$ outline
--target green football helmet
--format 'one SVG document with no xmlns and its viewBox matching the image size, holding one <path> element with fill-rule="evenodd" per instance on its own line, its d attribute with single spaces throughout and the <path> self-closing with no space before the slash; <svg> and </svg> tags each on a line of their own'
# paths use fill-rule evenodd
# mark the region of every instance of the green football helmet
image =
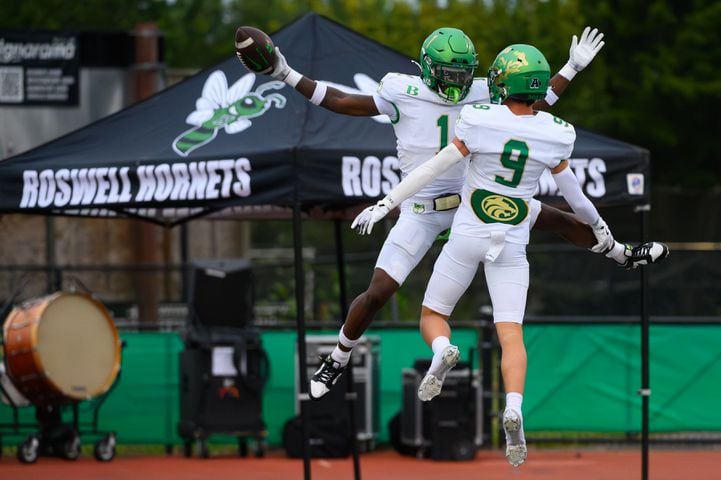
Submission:
<svg viewBox="0 0 721 480">
<path fill-rule="evenodd" d="M 443 27 L 434 31 L 424 40 L 420 53 L 421 78 L 427 86 L 445 100 L 456 103 L 466 97 L 473 82 L 474 71 L 478 65 L 477 56 L 473 44 L 468 36 L 460 29 Z"/>
<path fill-rule="evenodd" d="M 502 50 L 497 56 L 488 71 L 488 82 L 491 103 L 501 104 L 508 98 L 524 101 L 535 101 L 545 98 L 550 81 L 550 67 L 544 55 L 536 48 L 530 45 L 522 44 L 513 44 Z"/>
</svg>

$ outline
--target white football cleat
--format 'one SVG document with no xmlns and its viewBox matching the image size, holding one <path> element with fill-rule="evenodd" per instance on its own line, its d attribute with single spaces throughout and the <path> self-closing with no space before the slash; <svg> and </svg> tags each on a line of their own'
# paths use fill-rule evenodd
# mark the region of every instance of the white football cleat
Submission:
<svg viewBox="0 0 721 480">
<path fill-rule="evenodd" d="M 627 260 L 622 266 L 628 270 L 634 269 L 641 266 L 658 263 L 665 259 L 669 254 L 669 249 L 665 244 L 658 242 L 647 242 L 631 248 L 627 244 Z"/>
<path fill-rule="evenodd" d="M 421 401 L 429 401 L 441 393 L 442 385 L 447 373 L 457 364 L 460 355 L 457 347 L 453 345 L 448 345 L 441 354 L 441 366 L 434 372 L 428 371 L 419 386 L 418 392 L 418 396 Z"/>
<path fill-rule="evenodd" d="M 527 448 L 523 434 L 522 418 L 517 412 L 511 409 L 506 409 L 503 416 L 503 426 L 506 437 L 507 444 L 506 449 L 506 457 L 508 461 L 512 466 L 517 467 L 524 463 L 527 457 Z"/>
</svg>

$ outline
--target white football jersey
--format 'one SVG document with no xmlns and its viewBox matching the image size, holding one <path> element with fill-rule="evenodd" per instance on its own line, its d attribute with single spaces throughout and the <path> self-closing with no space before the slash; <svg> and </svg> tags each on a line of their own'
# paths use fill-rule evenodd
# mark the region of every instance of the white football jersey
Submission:
<svg viewBox="0 0 721 480">
<path fill-rule="evenodd" d="M 380 112 L 388 115 L 394 128 L 397 140 L 397 151 L 402 177 L 404 177 L 419 165 L 427 161 L 454 138 L 456 122 L 464 105 L 490 102 L 486 78 L 476 78 L 466 97 L 457 104 L 445 101 L 425 85 L 420 77 L 396 73 L 388 73 L 381 81 L 374 98 Z M 467 163 L 461 162 L 438 177 L 409 200 L 417 199 L 430 200 L 442 194 L 460 192 L 465 178 Z"/>
<path fill-rule="evenodd" d="M 571 155 L 576 136 L 574 127 L 566 121 L 545 112 L 538 112 L 534 115 L 517 116 L 503 105 L 474 104 L 463 107 L 454 135 L 464 142 L 471 154 L 467 178 L 463 188 L 462 203 L 453 225 L 453 229 L 468 235 L 486 236 L 492 231 L 505 231 L 506 240 L 515 243 L 528 243 L 530 226 L 528 205 L 537 190 L 540 176 L 547 169 L 554 168 Z"/>
</svg>

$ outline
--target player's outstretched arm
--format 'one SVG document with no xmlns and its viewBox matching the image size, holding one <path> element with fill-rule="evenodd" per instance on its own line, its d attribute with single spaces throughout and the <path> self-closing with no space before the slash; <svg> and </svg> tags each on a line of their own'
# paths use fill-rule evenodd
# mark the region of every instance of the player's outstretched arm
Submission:
<svg viewBox="0 0 721 480">
<path fill-rule="evenodd" d="M 542 204 L 541 213 L 533 227 L 535 229 L 555 233 L 573 245 L 590 250 L 599 243 L 591 226 L 579 220 L 576 215 Z M 597 253 L 604 253 L 606 257 L 614 261 L 618 265 L 630 271 L 640 266 L 659 263 L 665 259 L 669 253 L 668 246 L 660 242 L 648 242 L 633 246 L 616 242 L 610 251 Z"/>
<path fill-rule="evenodd" d="M 291 68 L 277 46 L 276 46 L 274 68 L 269 75 L 275 79 L 283 81 L 295 89 L 315 104 L 337 113 L 358 116 L 374 116 L 380 114 L 374 100 L 373 96 L 347 93 L 327 85 L 321 82 L 317 82 L 303 75 Z"/>
<path fill-rule="evenodd" d="M 555 181 L 561 193 L 578 218 L 590 226 L 597 241 L 596 245 L 592 246 L 590 250 L 595 253 L 605 253 L 615 246 L 615 241 L 606 222 L 602 219 L 598 211 L 591 201 L 588 199 L 581 189 L 577 179 L 568 167 L 569 163 L 567 160 L 563 160 L 558 166 L 551 170 Z"/>
<path fill-rule="evenodd" d="M 535 230 L 544 231 L 556 234 L 568 242 L 580 248 L 589 249 L 595 245 L 597 241 L 590 226 L 579 219 L 575 214 L 541 203 L 541 211 L 532 227 Z"/>
<path fill-rule="evenodd" d="M 429 160 L 418 166 L 411 172 L 382 199 L 372 206 L 366 208 L 355 218 L 351 225 L 360 235 L 370 234 L 375 223 L 384 218 L 391 210 L 416 193 L 435 178 L 453 165 L 457 163 L 470 153 L 463 141 L 455 137 L 451 143 Z"/>
<path fill-rule="evenodd" d="M 578 246 L 584 246 L 594 253 L 602 253 L 627 270 L 634 269 L 640 266 L 658 263 L 664 260 L 669 254 L 669 249 L 665 244 L 658 242 L 647 242 L 635 247 L 615 241 L 608 226 L 588 198 L 584 195 L 576 178 L 567 167 L 568 162 L 564 160 L 559 166 L 552 170 L 556 184 L 566 200 L 579 218 L 588 225 L 569 218 L 563 219 L 561 223 L 572 226 L 568 228 L 554 231 Z M 591 246 L 593 241 L 586 230 L 589 226 L 592 233 L 596 240 L 596 244 Z M 568 214 L 563 213 L 567 217 L 574 217 Z"/>
<path fill-rule="evenodd" d="M 584 69 L 588 66 L 605 44 L 603 40 L 604 34 L 598 31 L 598 29 L 587 26 L 582 33 L 580 39 L 575 34 L 572 38 L 571 45 L 569 51 L 569 60 L 551 80 L 549 90 L 545 99 L 535 102 L 533 106 L 535 110 L 546 110 L 557 101 L 566 89 L 576 74 Z"/>
</svg>

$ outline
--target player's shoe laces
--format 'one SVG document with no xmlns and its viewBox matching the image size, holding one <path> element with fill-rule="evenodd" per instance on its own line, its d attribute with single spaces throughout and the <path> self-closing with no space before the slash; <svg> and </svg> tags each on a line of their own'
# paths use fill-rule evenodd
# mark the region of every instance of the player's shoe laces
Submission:
<svg viewBox="0 0 721 480">
<path fill-rule="evenodd" d="M 456 365 L 459 359 L 459 351 L 457 347 L 453 345 L 446 346 L 441 354 L 441 364 L 433 373 L 429 370 L 419 386 L 418 392 L 418 396 L 421 401 L 429 401 L 439 394 L 440 394 L 446 374 Z"/>
<path fill-rule="evenodd" d="M 523 434 L 522 418 L 517 412 L 511 409 L 506 409 L 503 416 L 503 426 L 506 437 L 506 457 L 508 461 L 512 466 L 517 467 L 524 463 L 527 457 L 527 448 Z"/>
<path fill-rule="evenodd" d="M 640 266 L 658 263 L 665 259 L 669 254 L 669 249 L 665 244 L 658 242 L 647 242 L 631 248 L 627 244 L 627 260 L 622 266 L 628 270 L 634 269 Z"/>
<path fill-rule="evenodd" d="M 317 400 L 326 395 L 337 381 L 346 368 L 346 365 L 342 365 L 332 359 L 331 355 L 321 356 L 322 363 L 317 371 L 313 374 L 309 383 L 310 387 L 309 392 L 311 399 Z"/>
</svg>

